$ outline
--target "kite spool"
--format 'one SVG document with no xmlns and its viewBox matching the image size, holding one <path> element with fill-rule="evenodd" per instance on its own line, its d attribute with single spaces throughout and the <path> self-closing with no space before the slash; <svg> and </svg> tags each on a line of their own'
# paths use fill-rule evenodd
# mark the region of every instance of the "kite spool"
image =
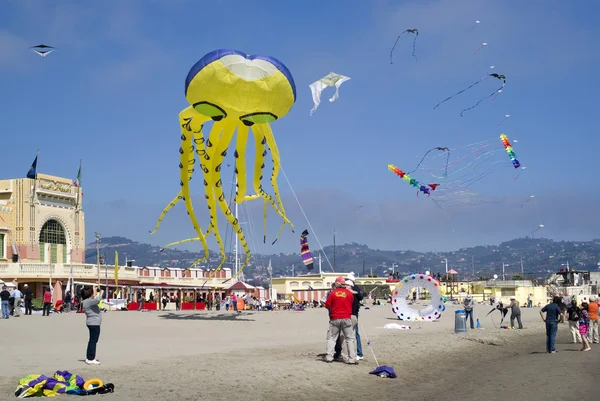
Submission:
<svg viewBox="0 0 600 401">
<path fill-rule="evenodd" d="M 442 312 L 446 309 L 444 304 L 445 298 L 440 291 L 441 286 L 439 282 L 430 276 L 425 274 L 413 274 L 406 277 L 399 282 L 392 294 L 392 311 L 397 314 L 399 320 L 416 321 L 433 321 L 440 318 Z M 425 288 L 431 295 L 431 302 L 426 308 L 419 310 L 408 305 L 406 301 L 406 298 L 412 288 L 418 288 Z"/>
</svg>

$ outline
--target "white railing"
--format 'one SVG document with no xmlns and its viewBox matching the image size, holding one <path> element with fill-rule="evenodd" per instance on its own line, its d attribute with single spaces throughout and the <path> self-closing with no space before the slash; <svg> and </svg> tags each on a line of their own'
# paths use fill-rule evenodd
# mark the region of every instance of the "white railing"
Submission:
<svg viewBox="0 0 600 401">
<path fill-rule="evenodd" d="M 95 279 L 99 276 L 102 281 L 107 278 L 112 281 L 115 277 L 114 266 L 109 266 L 101 265 L 99 269 L 97 265 L 89 264 L 58 264 L 27 262 L 21 263 L 4 263 L 0 264 L 0 279 L 9 280 L 16 278 L 21 281 L 25 281 L 31 278 L 49 278 L 51 274 L 53 279 L 68 279 L 72 270 L 73 280 L 86 280 Z M 230 280 L 223 284 L 226 279 L 220 278 L 213 278 L 207 281 L 207 277 L 177 277 L 143 276 L 139 274 L 140 270 L 138 269 L 125 266 L 119 266 L 118 279 L 125 281 L 134 281 L 150 285 L 164 283 L 174 286 L 182 285 L 187 287 L 194 286 L 200 287 L 203 285 L 207 287 L 226 287 L 234 283 Z"/>
</svg>

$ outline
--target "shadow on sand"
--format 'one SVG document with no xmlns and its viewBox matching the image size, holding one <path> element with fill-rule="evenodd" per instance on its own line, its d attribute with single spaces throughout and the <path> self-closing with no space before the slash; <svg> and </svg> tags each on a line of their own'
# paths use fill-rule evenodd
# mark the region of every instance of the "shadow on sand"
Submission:
<svg viewBox="0 0 600 401">
<path fill-rule="evenodd" d="M 253 319 L 244 318 L 244 316 L 249 316 L 249 314 L 219 314 L 213 315 L 196 313 L 194 314 L 187 314 L 167 313 L 169 314 L 160 315 L 159 317 L 164 319 L 173 320 L 194 320 L 217 321 L 256 321 Z"/>
</svg>

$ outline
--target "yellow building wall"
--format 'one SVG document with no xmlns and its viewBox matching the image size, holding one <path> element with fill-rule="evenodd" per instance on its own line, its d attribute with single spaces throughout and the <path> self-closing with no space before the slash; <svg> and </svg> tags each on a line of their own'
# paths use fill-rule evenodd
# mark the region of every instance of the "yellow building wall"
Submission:
<svg viewBox="0 0 600 401">
<path fill-rule="evenodd" d="M 0 260 L 7 261 L 11 259 L 13 254 L 12 245 L 15 244 L 21 261 L 41 261 L 41 253 L 39 241 L 42 228 L 45 223 L 50 220 L 56 220 L 64 229 L 66 241 L 65 245 L 57 244 L 57 263 L 63 263 L 65 254 L 68 261 L 83 263 L 85 258 L 85 230 L 84 213 L 81 207 L 81 188 L 75 187 L 70 179 L 43 174 L 38 174 L 37 183 L 32 179 L 24 178 L 0 181 L 0 232 L 5 238 L 4 254 L 0 256 Z M 36 193 L 32 203 L 32 196 L 34 187 Z"/>
</svg>

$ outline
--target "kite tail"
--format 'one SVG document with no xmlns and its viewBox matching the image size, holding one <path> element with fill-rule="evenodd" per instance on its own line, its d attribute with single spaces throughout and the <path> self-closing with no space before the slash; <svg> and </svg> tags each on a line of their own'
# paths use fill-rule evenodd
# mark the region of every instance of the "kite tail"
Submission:
<svg viewBox="0 0 600 401">
<path fill-rule="evenodd" d="M 485 77 L 484 75 L 484 77 L 480 79 L 466 88 L 456 93 L 445 99 L 436 105 L 433 109 L 434 110 L 442 104 L 454 97 L 465 92 L 466 91 L 470 89 L 482 81 Z"/>
<path fill-rule="evenodd" d="M 390 52 L 390 64 L 393 64 L 393 52 L 399 40 L 403 34 L 407 33 L 407 31 L 405 30 L 398 36 L 393 46 L 393 47 Z"/>
<path fill-rule="evenodd" d="M 468 111 L 475 108 L 476 107 L 483 101 L 492 97 L 504 88 L 505 84 L 504 82 L 503 85 L 495 91 L 493 92 L 489 95 L 479 100 L 477 103 L 470 107 L 462 110 L 460 114 L 461 117 L 463 117 L 464 112 Z"/>
</svg>

